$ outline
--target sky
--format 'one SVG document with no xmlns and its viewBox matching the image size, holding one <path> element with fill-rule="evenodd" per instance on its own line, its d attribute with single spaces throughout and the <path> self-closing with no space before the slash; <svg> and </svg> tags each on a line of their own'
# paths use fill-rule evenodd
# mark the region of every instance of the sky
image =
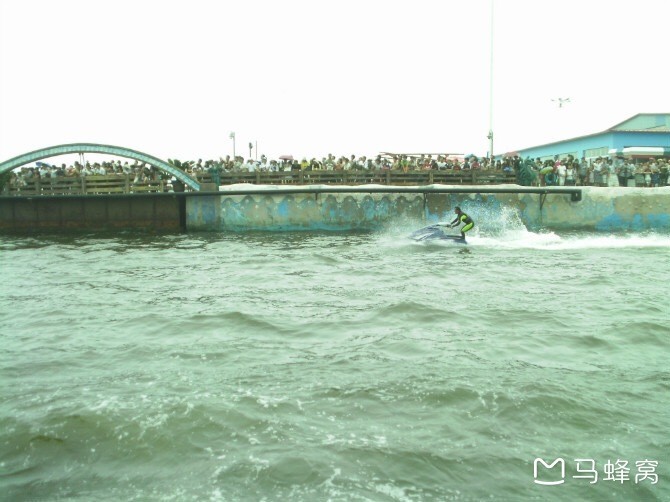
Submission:
<svg viewBox="0 0 670 502">
<path fill-rule="evenodd" d="M 304 157 L 376 155 L 381 152 L 488 154 L 488 130 L 493 129 L 496 154 L 604 130 L 638 113 L 670 113 L 670 99 L 667 60 L 670 37 L 670 3 L 666 0 L 407 0 L 309 0 L 0 0 L 0 161 L 40 148 L 69 143 L 99 143 L 126 147 L 165 159 L 208 160 L 235 154 L 250 157 L 290 155 Z M 571 99 L 560 107 L 558 98 Z"/>
</svg>

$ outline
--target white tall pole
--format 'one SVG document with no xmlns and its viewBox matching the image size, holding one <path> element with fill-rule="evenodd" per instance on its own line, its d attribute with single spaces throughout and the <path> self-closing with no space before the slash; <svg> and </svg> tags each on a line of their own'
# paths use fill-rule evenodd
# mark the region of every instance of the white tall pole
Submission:
<svg viewBox="0 0 670 502">
<path fill-rule="evenodd" d="M 491 161 L 492 166 L 494 161 L 493 142 L 493 49 L 494 45 L 493 40 L 493 33 L 494 21 L 493 8 L 494 0 L 490 0 L 490 5 L 490 79 L 489 111 L 489 132 L 488 136 L 489 142 L 489 154 Z"/>
</svg>

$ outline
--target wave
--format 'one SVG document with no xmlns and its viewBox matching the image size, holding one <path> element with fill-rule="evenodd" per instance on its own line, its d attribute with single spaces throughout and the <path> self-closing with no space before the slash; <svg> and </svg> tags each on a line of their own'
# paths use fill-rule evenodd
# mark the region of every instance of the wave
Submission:
<svg viewBox="0 0 670 502">
<path fill-rule="evenodd" d="M 506 249 L 561 250 L 605 249 L 646 248 L 670 248 L 670 234 L 651 231 L 640 233 L 620 233 L 608 234 L 578 231 L 529 230 L 523 222 L 517 209 L 507 207 L 479 207 L 478 212 L 477 225 L 467 236 L 469 247 L 481 247 Z M 395 222 L 379 232 L 378 236 L 385 248 L 401 248 L 410 246 L 427 248 L 454 247 L 452 242 L 432 241 L 428 240 L 417 242 L 410 238 L 411 233 L 425 226 L 436 223 L 436 221 L 403 220 Z M 403 238 L 398 238 L 401 233 Z M 462 251 L 462 246 L 457 247 Z"/>
<path fill-rule="evenodd" d="M 670 236 L 657 234 L 616 235 L 582 234 L 561 235 L 553 231 L 541 232 L 534 232 L 526 230 L 511 230 L 494 237 L 481 234 L 468 239 L 470 245 L 513 249 L 522 248 L 540 250 L 576 250 L 599 249 L 646 248 L 670 248 Z"/>
</svg>

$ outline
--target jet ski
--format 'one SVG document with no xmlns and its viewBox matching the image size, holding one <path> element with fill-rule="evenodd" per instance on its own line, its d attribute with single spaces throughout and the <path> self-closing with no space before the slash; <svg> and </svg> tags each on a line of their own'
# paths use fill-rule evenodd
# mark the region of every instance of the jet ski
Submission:
<svg viewBox="0 0 670 502">
<path fill-rule="evenodd" d="M 442 226 L 436 224 L 434 225 L 427 226 L 413 232 L 409 237 L 417 241 L 429 241 L 436 240 L 451 241 L 460 244 L 467 244 L 466 240 L 459 235 L 453 235 L 445 234 Z"/>
</svg>

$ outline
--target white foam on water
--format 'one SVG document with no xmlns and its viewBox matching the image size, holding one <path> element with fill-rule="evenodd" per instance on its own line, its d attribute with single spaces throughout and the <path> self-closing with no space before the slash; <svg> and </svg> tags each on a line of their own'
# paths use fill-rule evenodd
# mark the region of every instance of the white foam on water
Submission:
<svg viewBox="0 0 670 502">
<path fill-rule="evenodd" d="M 599 249 L 648 248 L 657 248 L 670 251 L 670 234 L 653 232 L 633 233 L 560 232 L 548 230 L 532 231 L 527 229 L 515 213 L 501 215 L 478 226 L 466 235 L 468 246 L 507 249 L 532 249 L 553 251 L 558 250 Z M 449 240 L 431 239 L 423 241 L 412 240 L 406 227 L 389 230 L 380 236 L 380 243 L 385 247 L 425 246 L 462 247 L 462 245 Z"/>
<path fill-rule="evenodd" d="M 468 238 L 468 243 L 473 246 L 481 246 L 512 249 L 563 250 L 596 249 L 649 248 L 661 248 L 670 250 L 670 236 L 659 234 L 632 234 L 628 235 L 596 234 L 591 233 L 585 234 L 563 236 L 551 231 L 543 232 L 533 232 L 525 230 L 511 230 L 496 236 L 489 236 L 481 235 Z"/>
<path fill-rule="evenodd" d="M 557 232 L 549 230 L 539 231 L 531 231 L 526 228 L 517 210 L 510 207 L 495 208 L 483 207 L 471 212 L 476 222 L 475 228 L 465 236 L 469 246 L 480 247 L 490 247 L 502 249 L 516 249 L 559 250 L 638 248 L 659 248 L 666 249 L 670 248 L 670 234 L 653 232 L 629 233 Z M 433 240 L 422 242 L 415 242 L 414 245 L 434 245 L 453 246 L 454 242 Z"/>
</svg>

